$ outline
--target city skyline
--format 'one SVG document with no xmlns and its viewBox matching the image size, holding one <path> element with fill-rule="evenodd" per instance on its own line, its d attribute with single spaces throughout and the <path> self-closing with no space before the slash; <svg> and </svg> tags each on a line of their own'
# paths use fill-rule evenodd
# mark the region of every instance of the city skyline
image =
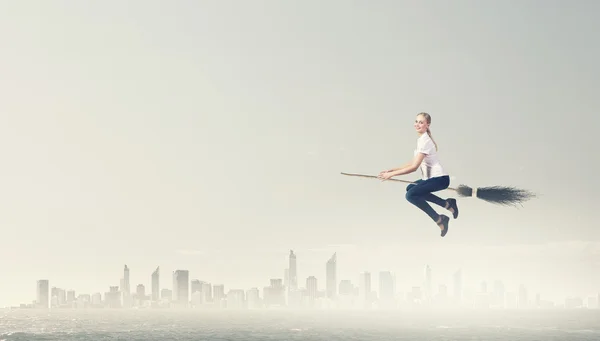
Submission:
<svg viewBox="0 0 600 341">
<path fill-rule="evenodd" d="M 560 244 L 534 245 L 527 244 L 507 250 L 506 247 L 490 245 L 473 245 L 463 244 L 456 248 L 441 243 L 437 247 L 439 253 L 445 255 L 444 259 L 439 259 L 420 243 L 402 246 L 403 253 L 398 256 L 391 244 L 382 244 L 382 249 L 375 253 L 369 248 L 361 248 L 355 245 L 331 245 L 318 248 L 296 249 L 302 256 L 302 265 L 296 270 L 301 280 L 313 275 L 324 280 L 326 276 L 326 263 L 335 253 L 337 265 L 337 281 L 342 278 L 358 281 L 358 273 L 369 268 L 376 275 L 381 269 L 406 274 L 398 280 L 405 287 L 421 284 L 423 271 L 422 264 L 428 264 L 435 270 L 434 283 L 440 280 L 450 282 L 454 270 L 461 267 L 464 271 L 465 281 L 475 283 L 484 280 L 491 281 L 502 277 L 506 284 L 515 287 L 522 283 L 538 288 L 543 297 L 559 300 L 566 296 L 575 296 L 595 292 L 600 286 L 593 276 L 580 276 L 579 271 L 597 267 L 598 263 L 579 262 L 578 266 L 572 266 L 573 262 L 586 259 L 600 250 L 595 243 L 570 243 Z M 136 263 L 136 270 L 131 274 L 130 283 L 148 283 L 150 279 L 147 275 L 160 269 L 164 272 L 176 269 L 189 269 L 190 273 L 210 282 L 223 282 L 239 288 L 262 286 L 265 278 L 284 278 L 290 265 L 287 248 L 264 250 L 244 250 L 247 258 L 231 258 L 226 248 L 214 254 L 208 250 L 179 250 L 178 254 L 184 255 L 181 262 L 156 261 L 161 265 L 140 266 L 148 262 L 140 258 Z M 115 276 L 126 277 L 115 270 L 124 265 L 116 260 L 110 275 L 99 276 L 96 272 L 97 267 L 70 270 L 68 262 L 54 271 L 47 271 L 45 275 L 29 273 L 30 283 L 42 278 L 52 278 L 54 283 L 66 283 L 84 292 L 104 291 L 105 287 L 98 287 L 97 282 L 111 282 Z M 31 292 L 24 287 L 20 287 L 21 295 L 0 295 L 0 306 L 16 305 L 30 300 Z M 172 286 L 172 279 L 161 276 L 160 287 Z M 197 260 L 203 260 L 210 256 L 212 266 L 203 267 Z M 256 253 L 262 255 L 259 262 L 247 260 L 256 259 Z M 471 257 L 485 252 L 486 258 Z M 118 287 L 122 285 L 121 279 L 113 284 Z M 96 278 L 93 282 L 84 278 Z M 5 285 L 10 285 L 11 281 L 4 281 Z M 555 254 L 557 248 L 563 252 Z"/>
<path fill-rule="evenodd" d="M 158 280 L 160 265 L 150 275 L 150 294 L 146 295 L 148 288 L 147 284 L 137 283 L 135 292 L 131 291 L 129 266 L 125 264 L 119 286 L 109 286 L 109 291 L 75 295 L 78 291 L 49 285 L 49 279 L 37 280 L 37 299 L 31 304 L 21 303 L 20 308 L 76 308 L 102 307 L 107 308 L 159 307 L 164 308 L 201 308 L 206 305 L 218 307 L 260 309 L 274 305 L 290 308 L 309 308 L 320 307 L 325 301 L 328 308 L 356 308 L 362 306 L 369 309 L 373 308 L 394 309 L 427 306 L 435 307 L 512 309 L 517 308 L 600 308 L 600 289 L 595 294 L 571 295 L 563 297 L 562 302 L 548 299 L 540 295 L 539 291 L 522 283 L 515 287 L 506 286 L 502 279 L 483 279 L 478 283 L 466 283 L 463 278 L 463 269 L 456 269 L 453 274 L 451 284 L 444 281 L 434 281 L 433 268 L 425 263 L 421 284 L 404 287 L 398 285 L 397 273 L 384 270 L 377 272 L 377 282 L 372 271 L 367 270 L 358 274 L 358 280 L 344 277 L 337 282 L 337 251 L 324 264 L 325 276 L 308 275 L 303 283 L 293 280 L 297 267 L 297 255 L 291 249 L 283 278 L 271 278 L 262 286 L 247 288 L 227 287 L 226 283 L 210 283 L 190 274 L 190 270 L 178 269 L 172 271 L 172 287 L 160 287 Z M 351 301 L 339 303 L 345 299 Z"/>
</svg>

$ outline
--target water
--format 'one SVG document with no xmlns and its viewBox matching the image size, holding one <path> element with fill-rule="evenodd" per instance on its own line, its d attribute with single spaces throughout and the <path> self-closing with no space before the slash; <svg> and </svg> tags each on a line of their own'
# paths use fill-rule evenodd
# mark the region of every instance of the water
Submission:
<svg viewBox="0 0 600 341">
<path fill-rule="evenodd" d="M 333 312 L 321 311 L 307 312 L 273 311 L 115 311 L 105 310 L 40 312 L 21 310 L 0 312 L 0 341 L 30 341 L 47 340 L 68 341 L 125 340 L 129 341 L 204 340 L 210 341 L 231 340 L 301 340 L 305 341 L 314 340 L 375 340 L 379 341 L 396 340 L 429 340 L 433 341 L 466 340 L 525 340 L 529 341 L 538 340 L 600 340 L 600 310 L 507 311 L 479 312 L 434 312 L 430 313 L 388 312 Z"/>
</svg>

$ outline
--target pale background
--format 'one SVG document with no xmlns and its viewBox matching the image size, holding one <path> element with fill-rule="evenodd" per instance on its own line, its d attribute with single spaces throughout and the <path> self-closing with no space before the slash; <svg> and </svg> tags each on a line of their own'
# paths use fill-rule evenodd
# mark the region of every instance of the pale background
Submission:
<svg viewBox="0 0 600 341">
<path fill-rule="evenodd" d="M 173 269 L 189 269 L 191 277 L 239 289 L 268 286 L 270 278 L 282 278 L 290 248 L 297 252 L 299 283 L 314 274 L 323 289 L 326 260 L 337 251 L 339 279 L 358 280 L 359 271 L 372 271 L 375 289 L 380 269 L 397 272 L 400 292 L 421 284 L 426 263 L 432 266 L 434 283 L 452 284 L 452 272 L 463 267 L 466 283 L 475 287 L 483 280 L 503 279 L 509 291 L 524 282 L 533 294 L 560 301 L 570 295 L 597 295 L 600 290 L 600 233 L 598 219 L 599 162 L 597 141 L 600 77 L 599 2 L 589 1 L 8 1 L 0 1 L 0 236 L 0 306 L 30 303 L 36 297 L 36 280 L 45 278 L 54 286 L 91 294 L 119 284 L 124 263 L 131 268 L 131 287 L 143 282 L 150 291 L 150 274 L 160 265 L 162 287 L 171 288 Z M 461 214 L 444 239 L 426 215 L 404 200 L 404 185 L 340 176 L 341 171 L 373 174 L 409 162 L 415 145 L 414 115 L 422 110 L 432 114 L 432 131 L 445 167 L 453 175 L 452 186 L 511 185 L 536 191 L 541 196 L 518 209 L 500 207 L 474 199 L 460 199 Z M 416 173 L 401 178 L 416 179 Z"/>
</svg>

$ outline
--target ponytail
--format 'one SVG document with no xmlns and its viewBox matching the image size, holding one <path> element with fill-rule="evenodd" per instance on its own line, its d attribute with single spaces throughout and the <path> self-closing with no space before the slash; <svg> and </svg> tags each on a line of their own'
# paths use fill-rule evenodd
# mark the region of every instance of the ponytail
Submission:
<svg viewBox="0 0 600 341">
<path fill-rule="evenodd" d="M 431 117 L 428 113 L 424 112 L 422 112 L 417 115 L 418 116 L 423 116 L 426 120 L 428 124 L 431 124 Z M 428 127 L 427 132 L 427 133 L 433 142 L 435 146 L 437 152 L 438 148 L 437 144 L 432 138 L 430 129 Z"/>
<path fill-rule="evenodd" d="M 436 148 L 436 150 L 437 152 L 438 148 L 437 144 L 433 138 L 431 134 L 431 132 L 429 128 L 428 127 L 427 132 L 429 136 L 433 142 Z"/>
</svg>

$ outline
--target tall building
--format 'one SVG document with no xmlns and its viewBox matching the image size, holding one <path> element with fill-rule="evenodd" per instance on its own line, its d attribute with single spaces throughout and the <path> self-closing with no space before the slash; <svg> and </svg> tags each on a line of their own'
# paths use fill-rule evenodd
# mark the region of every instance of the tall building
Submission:
<svg viewBox="0 0 600 341">
<path fill-rule="evenodd" d="M 460 304 L 462 301 L 462 269 L 459 269 L 454 273 L 453 278 L 453 282 L 454 298 L 457 304 Z"/>
<path fill-rule="evenodd" d="M 51 308 L 60 306 L 59 300 L 61 289 L 56 287 L 52 287 L 50 293 L 51 304 Z"/>
<path fill-rule="evenodd" d="M 124 265 L 124 271 L 121 292 L 122 290 L 122 298 L 123 306 L 127 308 L 132 306 L 133 302 L 131 295 L 130 280 L 130 273 L 129 269 L 127 265 Z"/>
<path fill-rule="evenodd" d="M 175 306 L 182 307 L 186 307 L 190 301 L 189 288 L 189 270 L 177 270 L 173 272 L 173 288 L 172 301 Z"/>
<path fill-rule="evenodd" d="M 67 292 L 67 304 L 72 305 L 76 300 L 76 294 L 74 290 L 70 290 L 68 291 Z"/>
<path fill-rule="evenodd" d="M 191 283 L 191 293 L 194 297 L 194 293 L 198 293 L 196 296 L 197 302 L 198 304 L 207 303 L 212 301 L 212 288 L 211 284 L 206 282 L 195 279 Z"/>
<path fill-rule="evenodd" d="M 337 294 L 337 257 L 335 252 L 326 264 L 326 290 L 328 298 L 333 299 Z"/>
<path fill-rule="evenodd" d="M 371 296 L 371 276 L 370 272 L 366 271 L 360 274 L 360 279 L 359 284 L 360 294 L 364 300 L 370 300 Z"/>
<path fill-rule="evenodd" d="M 229 309 L 241 309 L 245 307 L 245 294 L 244 290 L 238 289 L 233 289 L 229 290 L 226 296 L 226 308 Z"/>
<path fill-rule="evenodd" d="M 318 294 L 318 287 L 317 278 L 314 276 L 309 276 L 306 281 L 307 296 L 311 299 L 314 300 L 317 298 Z"/>
<path fill-rule="evenodd" d="M 211 283 L 203 282 L 201 282 L 201 291 L 205 302 L 212 302 L 213 300 L 213 296 L 212 287 Z"/>
<path fill-rule="evenodd" d="M 109 292 L 106 292 L 105 295 L 106 306 L 109 308 L 119 308 L 121 305 L 121 301 L 119 296 L 120 292 L 119 291 L 119 287 L 115 286 L 110 286 L 109 288 Z"/>
<path fill-rule="evenodd" d="M 248 289 L 246 292 L 247 309 L 256 309 L 261 307 L 261 302 L 258 288 L 254 288 Z"/>
<path fill-rule="evenodd" d="M 162 290 L 161 288 L 161 299 L 170 300 L 172 300 L 173 296 L 173 294 L 172 290 L 167 288 L 163 288 Z"/>
<path fill-rule="evenodd" d="M 292 290 L 297 290 L 298 288 L 297 268 L 296 257 L 296 256 L 293 251 L 294 250 L 290 250 L 289 259 L 289 289 Z"/>
<path fill-rule="evenodd" d="M 354 287 L 351 282 L 350 280 L 341 280 L 339 284 L 339 294 L 342 295 L 349 296 L 353 296 L 354 294 Z"/>
<path fill-rule="evenodd" d="M 285 306 L 285 287 L 284 287 L 281 279 L 270 279 L 270 286 L 264 287 L 263 290 L 263 296 L 264 304 L 267 308 L 272 305 L 277 306 Z"/>
<path fill-rule="evenodd" d="M 136 298 L 139 300 L 145 300 L 146 298 L 145 290 L 145 286 L 142 284 L 138 284 L 136 288 Z"/>
<path fill-rule="evenodd" d="M 518 298 L 518 307 L 521 308 L 527 308 L 528 306 L 528 293 L 526 288 L 522 283 L 519 287 Z"/>
<path fill-rule="evenodd" d="M 191 281 L 191 294 L 193 294 L 196 292 L 202 292 L 202 282 L 197 279 Z"/>
<path fill-rule="evenodd" d="M 431 300 L 432 296 L 432 271 L 430 266 L 426 264 L 425 273 L 425 296 L 426 300 Z"/>
<path fill-rule="evenodd" d="M 379 274 L 379 293 L 381 302 L 385 302 L 387 304 L 391 303 L 394 299 L 395 293 L 395 285 L 394 278 L 391 272 L 387 271 L 381 271 Z"/>
<path fill-rule="evenodd" d="M 159 301 L 160 297 L 159 295 L 160 291 L 159 277 L 160 273 L 159 268 L 158 266 L 155 271 L 152 273 L 151 278 L 152 301 Z"/>
<path fill-rule="evenodd" d="M 217 285 L 213 285 L 213 301 L 217 303 L 219 303 L 221 300 L 225 299 L 225 294 L 224 285 L 222 284 L 215 284 Z"/>
<path fill-rule="evenodd" d="M 37 298 L 36 303 L 38 308 L 47 309 L 49 308 L 50 292 L 49 284 L 49 280 L 43 279 L 37 281 Z"/>
<path fill-rule="evenodd" d="M 65 305 L 67 301 L 66 298 L 66 293 L 65 289 L 60 288 L 59 290 L 58 288 L 58 304 L 61 306 Z"/>
<path fill-rule="evenodd" d="M 130 273 L 129 269 L 127 265 L 124 265 L 123 288 L 122 286 L 122 289 L 123 293 L 128 294 L 132 293 L 131 292 L 130 287 Z"/>
<path fill-rule="evenodd" d="M 102 297 L 101 293 L 96 293 L 92 295 L 91 301 L 92 305 L 98 307 L 102 305 Z"/>
</svg>

